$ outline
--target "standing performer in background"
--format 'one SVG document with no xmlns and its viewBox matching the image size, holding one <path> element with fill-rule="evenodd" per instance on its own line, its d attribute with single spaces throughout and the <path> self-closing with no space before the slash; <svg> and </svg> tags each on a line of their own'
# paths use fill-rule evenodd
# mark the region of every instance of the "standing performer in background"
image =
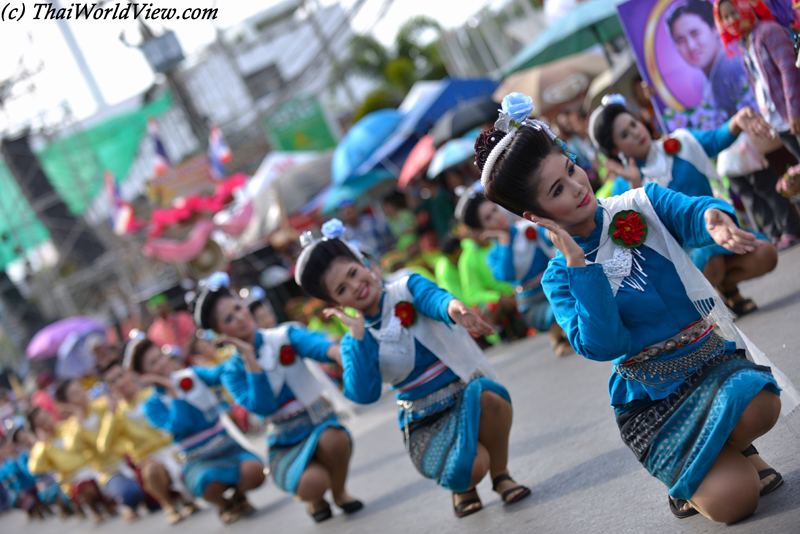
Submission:
<svg viewBox="0 0 800 534">
<path fill-rule="evenodd" d="M 355 318 L 338 308 L 327 310 L 351 328 L 341 341 L 344 393 L 347 398 L 363 404 L 376 402 L 380 398 L 383 382 L 389 383 L 398 396 L 400 429 L 404 431 L 406 448 L 414 464 L 421 473 L 452 492 L 454 513 L 459 518 L 483 509 L 475 487 L 490 471 L 494 489 L 507 504 L 515 502 L 531 494 L 529 489 L 514 482 L 507 471 L 508 440 L 512 419 L 510 399 L 507 390 L 495 381 L 495 373 L 465 328 L 478 335 L 489 335 L 493 330 L 475 311 L 417 274 L 403 277 L 384 286 L 364 262 L 358 250 L 338 238 L 342 234 L 336 223 L 323 225 L 325 238 L 307 243 L 298 260 L 295 275 L 297 282 L 308 295 L 356 310 Z"/>
</svg>

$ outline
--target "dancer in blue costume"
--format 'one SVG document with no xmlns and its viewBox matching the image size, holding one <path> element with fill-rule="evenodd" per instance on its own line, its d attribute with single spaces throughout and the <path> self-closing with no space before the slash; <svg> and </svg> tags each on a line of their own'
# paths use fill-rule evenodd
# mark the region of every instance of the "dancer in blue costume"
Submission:
<svg viewBox="0 0 800 534">
<path fill-rule="evenodd" d="M 712 520 L 731 523 L 753 514 L 761 496 L 779 487 L 783 478 L 762 460 L 751 443 L 773 427 L 782 408 L 776 376 L 786 394 L 785 413 L 795 409 L 800 398 L 780 370 L 751 362 L 733 341 L 747 345 L 748 355 L 764 365 L 770 362 L 733 324 L 715 292 L 683 251 L 682 245 L 697 247 L 716 243 L 738 254 L 756 250 L 760 244 L 753 235 L 739 229 L 729 205 L 709 197 L 688 197 L 653 184 L 597 204 L 586 174 L 576 166 L 547 126 L 528 117 L 533 108 L 530 98 L 515 93 L 504 98 L 501 119 L 475 142 L 487 198 L 547 229 L 559 253 L 547 269 L 542 285 L 575 350 L 589 359 L 614 362 L 609 388 L 622 438 L 649 472 L 668 486 L 670 509 L 680 518 L 699 512 Z"/>
<path fill-rule="evenodd" d="M 326 309 L 327 314 L 336 316 L 351 328 L 340 342 L 345 396 L 361 404 L 376 402 L 380 398 L 383 382 L 391 384 L 400 406 L 399 422 L 411 460 L 420 472 L 454 493 L 454 514 L 461 518 L 483 508 L 474 486 L 490 471 L 494 488 L 506 503 L 515 502 L 531 494 L 529 489 L 514 482 L 507 472 L 508 440 L 512 419 L 510 399 L 507 390 L 495 381 L 495 373 L 465 328 L 478 335 L 489 335 L 493 330 L 476 312 L 416 273 L 383 285 L 373 274 L 357 249 L 341 240 L 341 222 L 333 220 L 323 225 L 324 238 L 306 244 L 296 266 L 296 280 L 307 294 L 357 311 L 354 318 L 337 308 Z"/>
<path fill-rule="evenodd" d="M 152 341 L 145 338 L 132 341 L 126 349 L 124 366 L 139 374 L 143 384 L 154 386 L 154 394 L 145 401 L 142 408 L 146 419 L 153 426 L 171 433 L 180 451 L 178 457 L 182 464 L 183 482 L 188 490 L 218 507 L 220 518 L 224 523 L 231 523 L 256 511 L 246 499 L 246 492 L 259 487 L 265 480 L 262 463 L 255 455 L 247 451 L 230 437 L 220 421 L 221 411 L 218 398 L 210 388 L 221 384 L 222 365 L 212 368 L 192 367 L 172 372 L 168 359 Z M 223 495 L 231 487 L 235 491 L 230 499 Z"/>
<path fill-rule="evenodd" d="M 460 220 L 474 230 L 482 231 L 481 237 L 495 240 L 486 257 L 486 262 L 494 278 L 501 281 L 514 283 L 516 304 L 528 326 L 542 332 L 547 332 L 555 354 L 560 357 L 573 353 L 564 332 L 555 320 L 551 307 L 542 290 L 541 279 L 549 261 L 555 253 L 555 249 L 545 235 L 544 231 L 528 221 L 521 219 L 511 224 L 505 211 L 496 204 L 487 200 L 483 194 L 483 185 L 477 183 L 461 197 L 456 212 Z"/>
<path fill-rule="evenodd" d="M 223 272 L 212 276 L 198 298 L 195 307 L 195 320 L 199 328 L 215 330 L 221 336 L 218 341 L 235 345 L 237 353 L 223 364 L 221 382 L 238 404 L 249 411 L 268 418 L 266 435 L 271 473 L 278 486 L 308 503 L 308 511 L 315 521 L 320 522 L 332 517 L 330 505 L 324 498 L 326 491 L 331 490 L 335 504 L 348 514 L 360 510 L 364 504 L 347 494 L 345 487 L 352 447 L 350 435 L 339 422 L 331 404 L 324 394 L 325 386 L 306 365 L 305 358 L 327 363 L 339 360 L 339 348 L 320 334 L 309 332 L 299 324 L 288 324 L 269 329 L 256 329 L 254 319 L 247 307 L 228 290 L 228 278 Z"/>
<path fill-rule="evenodd" d="M 613 95 L 591 115 L 589 130 L 595 143 L 608 158 L 606 163 L 610 172 L 623 177 L 634 190 L 648 183 L 656 183 L 661 186 L 694 197 L 713 197 L 709 179 L 718 177 L 711 159 L 732 144 L 744 129 L 753 135 L 769 138 L 769 125 L 750 108 L 744 108 L 717 129 L 707 132 L 679 129 L 672 133 L 669 140 L 653 141 L 647 129 L 625 106 L 624 97 Z M 777 264 L 777 249 L 766 236 L 758 235 L 766 244 L 744 254 L 736 254 L 717 244 L 694 248 L 691 252 L 693 262 L 722 294 L 733 311 L 739 316 L 756 311 L 757 305 L 750 299 L 746 299 L 739 292 L 738 283 L 761 276 L 773 270 Z M 623 155 L 629 157 L 628 166 L 624 167 L 620 159 Z"/>
</svg>

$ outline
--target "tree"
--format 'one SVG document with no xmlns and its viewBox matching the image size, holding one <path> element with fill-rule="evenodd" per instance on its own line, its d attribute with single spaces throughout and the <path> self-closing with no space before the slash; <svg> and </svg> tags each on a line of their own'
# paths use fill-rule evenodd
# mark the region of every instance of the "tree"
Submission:
<svg viewBox="0 0 800 534">
<path fill-rule="evenodd" d="M 441 25 L 434 19 L 424 16 L 417 16 L 405 22 L 399 29 L 391 48 L 387 48 L 371 35 L 358 35 L 351 41 L 348 55 L 334 69 L 332 76 L 335 84 L 351 73 L 379 82 L 379 87 L 367 95 L 354 112 L 353 121 L 356 121 L 371 111 L 399 105 L 417 80 L 438 80 L 447 76 L 447 72 L 438 50 L 438 43 L 443 31 Z"/>
</svg>

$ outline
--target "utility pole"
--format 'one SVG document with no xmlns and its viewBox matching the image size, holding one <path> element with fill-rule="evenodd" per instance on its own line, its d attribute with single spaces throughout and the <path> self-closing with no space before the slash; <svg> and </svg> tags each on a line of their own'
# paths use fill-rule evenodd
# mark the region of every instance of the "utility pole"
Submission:
<svg viewBox="0 0 800 534">
<path fill-rule="evenodd" d="M 336 66 L 337 62 L 332 51 L 332 46 L 330 41 L 325 33 L 324 28 L 321 27 L 317 19 L 317 15 L 320 10 L 319 0 L 312 0 L 311 2 L 314 6 L 313 12 L 308 11 L 308 18 L 312 28 L 320 41 L 323 54 L 327 57 L 332 67 Z M 342 76 L 341 83 L 351 107 L 355 108 L 357 101 L 351 89 L 346 76 Z M 307 5 L 309 2 L 305 2 Z"/>
</svg>

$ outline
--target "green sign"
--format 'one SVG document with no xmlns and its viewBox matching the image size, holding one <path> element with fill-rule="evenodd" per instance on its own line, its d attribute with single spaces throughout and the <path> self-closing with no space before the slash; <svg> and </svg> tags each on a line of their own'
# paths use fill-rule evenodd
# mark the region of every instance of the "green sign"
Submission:
<svg viewBox="0 0 800 534">
<path fill-rule="evenodd" d="M 328 122 L 321 104 L 315 95 L 302 95 L 290 100 L 278 111 L 266 118 L 265 127 L 276 150 L 287 151 L 316 151 L 335 147 L 338 142 Z"/>
</svg>

